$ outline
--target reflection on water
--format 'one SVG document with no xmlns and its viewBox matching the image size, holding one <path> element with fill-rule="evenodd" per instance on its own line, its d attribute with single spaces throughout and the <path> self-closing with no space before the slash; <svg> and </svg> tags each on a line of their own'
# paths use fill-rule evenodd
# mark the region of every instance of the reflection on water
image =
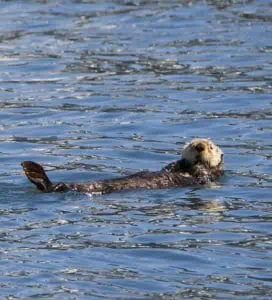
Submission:
<svg viewBox="0 0 272 300">
<path fill-rule="evenodd" d="M 271 295 L 271 138 L 271 1 L 169 1 L 113 0 L 109 1 L 0 1 L 0 23 L 2 30 L 0 37 L 0 133 L 1 150 L 0 193 L 1 197 L 0 214 L 1 295 L 6 299 L 44 298 L 111 299 L 233 299 L 268 299 Z M 103 196 L 92 196 L 73 193 L 57 194 L 42 194 L 27 182 L 20 166 L 21 160 L 34 160 L 44 165 L 53 179 L 60 181 L 78 181 L 95 180 L 129 174 L 142 169 L 157 170 L 169 162 L 177 159 L 184 143 L 195 137 L 211 137 L 225 152 L 226 174 L 214 185 L 207 187 L 119 193 Z"/>
</svg>

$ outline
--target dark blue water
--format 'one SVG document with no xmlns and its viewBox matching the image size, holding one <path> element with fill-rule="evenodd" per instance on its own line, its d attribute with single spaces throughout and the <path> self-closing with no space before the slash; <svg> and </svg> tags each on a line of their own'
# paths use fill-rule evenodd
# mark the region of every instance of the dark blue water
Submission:
<svg viewBox="0 0 272 300">
<path fill-rule="evenodd" d="M 56 1 L 0 1 L 0 162 L 0 297 L 6 299 L 272 299 L 272 199 L 271 194 L 272 120 L 272 4 L 270 0 L 247 1 L 186 1 L 135 0 L 87 1 L 60 0 Z M 51 178 L 56 181 L 88 181 L 123 175 L 144 169 L 157 170 L 166 164 L 179 158 L 180 148 L 194 137 L 209 137 L 225 151 L 226 175 L 212 187 L 175 189 L 154 191 L 136 191 L 100 196 L 93 196 L 75 193 L 55 194 L 43 194 L 35 190 L 23 174 L 20 164 L 22 160 L 34 160 L 44 165 Z"/>
</svg>

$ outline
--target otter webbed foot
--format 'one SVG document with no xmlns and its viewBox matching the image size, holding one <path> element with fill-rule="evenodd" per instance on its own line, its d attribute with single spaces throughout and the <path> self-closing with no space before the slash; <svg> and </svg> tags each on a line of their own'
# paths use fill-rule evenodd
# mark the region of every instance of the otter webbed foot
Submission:
<svg viewBox="0 0 272 300">
<path fill-rule="evenodd" d="M 47 176 L 43 168 L 43 167 L 36 163 L 31 161 L 23 161 L 21 164 L 28 179 L 40 190 L 44 192 L 51 192 L 52 190 L 52 184 L 48 177 Z"/>
</svg>

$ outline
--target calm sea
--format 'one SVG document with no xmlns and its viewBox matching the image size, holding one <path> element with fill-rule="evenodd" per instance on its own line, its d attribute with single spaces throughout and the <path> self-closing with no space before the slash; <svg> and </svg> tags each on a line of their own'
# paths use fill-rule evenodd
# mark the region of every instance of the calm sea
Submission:
<svg viewBox="0 0 272 300">
<path fill-rule="evenodd" d="M 211 0 L 207 1 L 173 0 L 101 0 L 17 1 L 0 1 L 0 225 L 0 299 L 154 299 L 158 300 L 199 299 L 272 299 L 272 175 L 272 108 L 272 2 L 268 0 Z M 40 162 L 54 181 L 89 181 L 126 175 L 144 169 L 157 170 L 168 163 L 178 159 L 184 143 L 196 137 L 209 137 L 224 150 L 226 175 L 211 187 L 195 187 L 150 191 L 133 191 L 100 196 L 73 193 L 41 194 L 24 176 L 20 163 L 23 159 Z"/>
</svg>

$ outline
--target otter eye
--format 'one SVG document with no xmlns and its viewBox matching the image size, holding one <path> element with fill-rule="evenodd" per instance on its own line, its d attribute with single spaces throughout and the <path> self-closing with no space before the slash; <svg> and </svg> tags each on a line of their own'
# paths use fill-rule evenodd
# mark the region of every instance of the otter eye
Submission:
<svg viewBox="0 0 272 300">
<path fill-rule="evenodd" d="M 213 148 L 213 145 L 210 145 L 210 149 L 213 150 L 214 146 Z"/>
</svg>

